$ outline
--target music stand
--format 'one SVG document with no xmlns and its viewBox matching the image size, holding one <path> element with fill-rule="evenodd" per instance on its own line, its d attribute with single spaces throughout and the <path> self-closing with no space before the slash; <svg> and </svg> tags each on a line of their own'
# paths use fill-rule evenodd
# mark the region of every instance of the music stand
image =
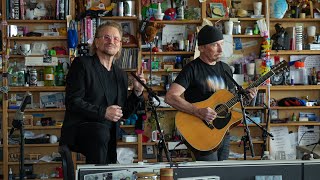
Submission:
<svg viewBox="0 0 320 180">
<path fill-rule="evenodd" d="M 151 113 L 154 115 L 158 132 L 159 132 L 159 136 L 158 149 L 158 153 L 157 158 L 159 162 L 162 162 L 162 151 L 164 151 L 168 162 L 170 163 L 170 167 L 172 167 L 172 162 L 170 157 L 170 153 L 168 149 L 167 145 L 165 141 L 164 134 L 161 130 L 160 124 L 158 119 L 157 110 L 156 111 L 157 106 L 155 106 L 153 102 L 153 98 L 155 98 L 160 104 L 160 100 L 152 90 L 152 89 L 148 87 L 145 83 L 143 83 L 137 75 L 133 72 L 131 72 L 131 75 L 145 88 L 148 93 L 149 100 L 151 107 Z"/>
<path fill-rule="evenodd" d="M 25 175 L 24 162 L 24 146 L 25 142 L 24 137 L 24 111 L 28 103 L 29 104 L 31 102 L 31 98 L 32 94 L 30 92 L 26 92 L 26 93 L 22 102 L 18 110 L 16 111 L 15 116 L 12 122 L 12 127 L 9 134 L 9 138 L 13 133 L 15 128 L 16 129 L 19 129 L 20 135 L 20 163 L 19 174 L 20 180 L 24 180 Z"/>
</svg>

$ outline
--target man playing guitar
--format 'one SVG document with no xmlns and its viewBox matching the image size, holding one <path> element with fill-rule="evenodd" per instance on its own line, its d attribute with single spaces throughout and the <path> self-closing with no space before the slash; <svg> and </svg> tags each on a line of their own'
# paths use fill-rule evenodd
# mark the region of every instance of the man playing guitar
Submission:
<svg viewBox="0 0 320 180">
<path fill-rule="evenodd" d="M 165 102 L 172 106 L 178 110 L 189 114 L 208 122 L 209 123 L 213 121 L 217 118 L 217 112 L 212 108 L 208 106 L 206 107 L 198 107 L 193 104 L 194 103 L 206 100 L 217 91 L 222 89 L 226 89 L 230 91 L 234 91 L 234 86 L 230 80 L 228 80 L 225 74 L 227 72 L 232 75 L 231 69 L 227 64 L 220 61 L 219 60 L 222 54 L 223 48 L 223 34 L 215 27 L 206 25 L 199 31 L 198 38 L 198 48 L 200 52 L 200 56 L 198 58 L 184 66 L 184 67 L 170 87 L 165 98 Z M 189 146 L 195 156 L 196 160 L 201 161 L 215 161 L 228 159 L 229 153 L 229 144 L 230 138 L 227 132 L 223 141 L 218 149 L 205 150 L 205 151 L 197 149 L 191 146 Z M 257 93 L 257 88 L 246 89 L 248 93 L 247 100 L 253 99 Z M 184 94 L 185 100 L 180 96 Z M 201 142 L 201 138 L 197 140 Z M 198 127 L 192 127 L 195 129 Z M 195 133 L 194 131 L 189 133 Z"/>
</svg>

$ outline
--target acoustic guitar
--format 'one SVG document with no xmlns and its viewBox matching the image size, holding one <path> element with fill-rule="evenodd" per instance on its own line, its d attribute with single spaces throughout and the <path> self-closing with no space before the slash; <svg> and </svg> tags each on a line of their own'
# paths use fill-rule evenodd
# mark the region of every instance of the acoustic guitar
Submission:
<svg viewBox="0 0 320 180">
<path fill-rule="evenodd" d="M 201 102 L 193 103 L 196 107 L 201 108 L 212 107 L 217 113 L 217 118 L 211 122 L 204 120 L 187 113 L 179 111 L 175 117 L 175 123 L 177 128 L 185 140 L 194 148 L 198 150 L 203 151 L 216 150 L 219 146 L 228 130 L 240 124 L 241 120 L 243 119 L 242 114 L 241 105 L 237 97 L 227 90 L 223 89 L 219 90 L 207 99 Z M 273 75 L 278 73 L 287 69 L 287 61 L 283 61 L 278 64 L 274 66 L 271 70 L 251 84 L 245 89 L 248 89 L 260 86 L 264 82 Z"/>
</svg>

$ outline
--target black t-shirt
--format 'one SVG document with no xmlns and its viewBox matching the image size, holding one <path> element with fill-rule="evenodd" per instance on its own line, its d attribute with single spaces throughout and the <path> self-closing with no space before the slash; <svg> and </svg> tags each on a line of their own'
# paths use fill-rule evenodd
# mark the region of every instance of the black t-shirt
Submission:
<svg viewBox="0 0 320 180">
<path fill-rule="evenodd" d="M 115 75 L 114 65 L 111 66 L 111 70 L 109 72 L 101 63 L 101 68 L 103 68 L 104 77 L 104 83 L 106 84 L 108 97 L 108 106 L 112 105 L 117 104 L 118 90 L 117 86 L 118 87 Z"/>
<path fill-rule="evenodd" d="M 199 58 L 197 58 L 186 65 L 176 78 L 174 82 L 184 87 L 186 90 L 184 94 L 186 101 L 193 103 L 202 101 L 208 99 L 212 94 L 221 89 L 232 89 L 233 87 L 232 83 L 227 83 L 226 79 L 229 77 L 226 77 L 225 72 L 226 71 L 232 76 L 231 70 L 227 64 L 220 61 L 214 65 L 210 65 L 205 63 Z"/>
</svg>

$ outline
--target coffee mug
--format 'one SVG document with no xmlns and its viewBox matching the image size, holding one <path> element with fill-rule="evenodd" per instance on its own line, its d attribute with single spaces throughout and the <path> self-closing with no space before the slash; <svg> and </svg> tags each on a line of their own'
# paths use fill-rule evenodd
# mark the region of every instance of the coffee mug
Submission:
<svg viewBox="0 0 320 180">
<path fill-rule="evenodd" d="M 18 51 L 20 51 L 18 53 L 22 55 L 27 56 L 31 54 L 31 45 L 29 44 L 23 44 L 21 45 L 20 46 L 20 47 Z"/>
</svg>

